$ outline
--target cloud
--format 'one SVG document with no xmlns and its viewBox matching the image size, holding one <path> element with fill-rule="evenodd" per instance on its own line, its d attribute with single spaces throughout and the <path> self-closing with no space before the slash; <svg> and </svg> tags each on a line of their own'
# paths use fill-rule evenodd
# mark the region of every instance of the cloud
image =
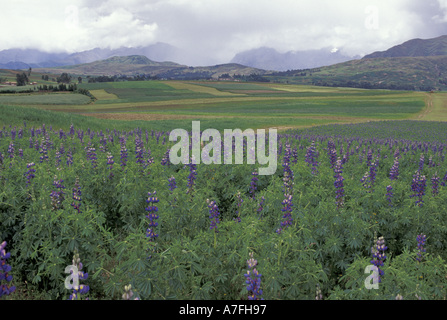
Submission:
<svg viewBox="0 0 447 320">
<path fill-rule="evenodd" d="M 96 1 L 78 0 L 48 0 L 42 1 L 24 0 L 4 1 L 0 15 L 0 29 L 13 31 L 0 33 L 0 50 L 14 47 L 31 48 L 52 51 L 81 51 L 98 47 L 109 48 L 146 46 L 158 42 L 168 43 L 184 50 L 183 60 L 179 62 L 191 65 L 200 65 L 229 62 L 238 52 L 263 46 L 272 47 L 281 52 L 326 48 L 338 48 L 343 54 L 360 55 L 388 48 L 416 37 L 427 38 L 447 34 L 447 0 L 342 0 L 338 1 L 328 0 L 148 0 L 100 0 Z"/>
</svg>

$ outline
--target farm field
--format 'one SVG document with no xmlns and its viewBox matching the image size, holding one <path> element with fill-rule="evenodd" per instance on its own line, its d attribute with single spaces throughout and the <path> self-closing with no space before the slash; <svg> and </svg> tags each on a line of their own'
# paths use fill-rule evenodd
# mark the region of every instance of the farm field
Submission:
<svg viewBox="0 0 447 320">
<path fill-rule="evenodd" d="M 93 116 L 101 119 L 153 121 L 153 128 L 159 130 L 168 130 L 184 126 L 193 119 L 203 121 L 206 126 L 218 129 L 230 128 L 253 129 L 275 127 L 281 130 L 292 128 L 301 128 L 330 123 L 354 123 L 375 120 L 421 119 L 429 113 L 424 113 L 432 96 L 440 96 L 444 93 L 431 94 L 416 92 L 317 87 L 277 84 L 249 83 L 165 81 L 132 81 L 130 82 L 96 83 L 80 84 L 80 88 L 89 90 L 96 99 L 93 103 L 85 96 L 78 94 L 41 95 L 35 94 L 27 95 L 0 95 L 0 104 L 19 105 L 27 104 L 35 108 Z M 14 122 L 4 122 L 10 124 Z"/>
<path fill-rule="evenodd" d="M 447 298 L 447 188 L 447 164 L 444 158 L 447 150 L 446 93 L 435 93 L 319 87 L 255 83 L 145 81 L 134 82 L 82 84 L 96 99 L 73 93 L 50 94 L 39 101 L 39 94 L 9 94 L 0 98 L 0 151 L 0 241 L 6 241 L 4 248 L 11 256 L 5 260 L 13 280 L 0 282 L 16 289 L 1 299 L 121 299 L 127 285 L 131 284 L 134 297 L 144 300 L 241 300 L 261 298 L 268 300 L 394 300 L 441 300 Z M 224 164 L 224 156 L 231 150 L 222 150 L 219 163 L 173 164 L 169 152 L 174 146 L 168 132 L 178 128 L 190 131 L 193 120 L 200 120 L 201 129 L 278 129 L 277 152 L 266 150 L 269 160 L 278 164 L 272 175 L 258 174 L 265 164 L 248 164 L 249 142 L 243 142 L 243 164 Z M 79 257 L 80 282 L 84 287 L 78 291 L 65 288 L 66 270 L 77 252 Z M 210 153 L 208 141 L 190 141 L 200 145 L 202 160 L 219 154 L 215 148 Z M 377 267 L 378 277 L 375 281 L 372 275 L 371 266 Z M 369 279 L 377 288 L 365 286 Z M 232 150 L 238 147 L 233 140 Z"/>
</svg>

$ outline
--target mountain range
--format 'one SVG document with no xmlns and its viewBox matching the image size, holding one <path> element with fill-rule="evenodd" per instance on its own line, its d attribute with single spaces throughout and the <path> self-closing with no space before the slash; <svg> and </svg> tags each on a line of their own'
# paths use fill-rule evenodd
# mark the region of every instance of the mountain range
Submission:
<svg viewBox="0 0 447 320">
<path fill-rule="evenodd" d="M 125 56 L 138 55 L 145 56 L 151 60 L 156 61 L 171 61 L 183 64 L 184 58 L 188 53 L 174 46 L 164 43 L 157 43 L 144 47 L 138 47 L 132 48 L 122 47 L 114 50 L 108 49 L 97 48 L 85 51 L 68 54 L 69 53 L 49 53 L 34 49 L 11 49 L 0 51 L 0 69 L 8 69 L 46 68 L 77 65 L 107 59 L 116 56 Z M 238 53 L 229 63 L 234 63 L 265 70 L 282 71 L 293 69 L 313 68 L 351 60 L 358 57 L 352 57 L 341 54 L 339 50 L 332 50 L 328 48 L 317 50 L 292 51 L 281 53 L 273 48 L 263 47 Z"/>
<path fill-rule="evenodd" d="M 282 54 L 273 48 L 265 47 L 254 49 L 242 52 L 235 55 L 235 56 L 230 62 L 267 70 L 283 71 L 297 69 L 307 69 L 330 65 L 360 58 L 360 56 L 353 57 L 342 54 L 340 50 L 332 48 L 325 48 L 317 50 L 289 51 Z"/>
<path fill-rule="evenodd" d="M 327 49 L 308 51 L 280 53 L 274 49 L 265 47 L 239 53 L 232 59 L 231 63 L 206 67 L 191 67 L 175 62 L 182 51 L 167 44 L 159 43 L 148 47 L 109 49 L 97 49 L 71 54 L 49 54 L 36 50 L 23 50 L 15 49 L 0 51 L 0 62 L 9 60 L 13 55 L 15 60 L 4 63 L 0 68 L 15 69 L 27 69 L 31 66 L 35 71 L 56 74 L 63 72 L 81 75 L 128 75 L 143 74 L 160 78 L 184 80 L 233 77 L 243 75 L 245 80 L 256 81 L 276 81 L 288 83 L 348 87 L 417 90 L 447 90 L 447 35 L 431 39 L 413 39 L 384 51 L 375 52 L 360 58 L 350 59 L 337 51 Z"/>
</svg>

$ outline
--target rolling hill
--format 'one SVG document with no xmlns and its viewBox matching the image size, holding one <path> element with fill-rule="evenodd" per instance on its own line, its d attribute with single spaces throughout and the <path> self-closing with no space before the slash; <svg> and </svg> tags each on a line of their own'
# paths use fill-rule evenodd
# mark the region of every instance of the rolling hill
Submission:
<svg viewBox="0 0 447 320">
<path fill-rule="evenodd" d="M 303 70 L 295 70 L 290 72 L 276 73 L 270 75 L 266 77 L 272 81 L 286 82 L 296 84 L 308 84 L 325 86 L 367 88 L 376 89 L 390 89 L 423 91 L 438 90 L 447 90 L 447 56 L 435 56 L 431 57 L 406 57 L 384 58 L 371 58 L 355 60 L 320 68 Z"/>
<path fill-rule="evenodd" d="M 223 74 L 237 74 L 247 76 L 253 74 L 264 75 L 267 71 L 259 69 L 248 67 L 238 64 L 232 63 L 213 66 L 195 67 L 190 67 L 172 62 L 158 62 L 150 60 L 146 56 L 136 55 L 130 56 L 117 56 L 102 60 L 84 64 L 51 68 L 41 68 L 33 69 L 37 72 L 43 73 L 60 74 L 65 72 L 76 75 L 103 76 L 126 75 L 130 76 L 138 74 L 144 74 L 153 77 L 182 80 L 187 79 L 205 79 L 212 78 L 216 79 Z"/>
<path fill-rule="evenodd" d="M 328 86 L 340 86 L 364 88 L 393 89 L 425 91 L 436 90 L 447 90 L 447 35 L 435 38 L 423 40 L 415 39 L 408 41 L 381 52 L 376 52 L 359 59 L 324 67 L 276 73 L 271 74 L 268 78 L 272 81 L 277 81 L 298 84 L 308 84 Z"/>
<path fill-rule="evenodd" d="M 421 57 L 434 56 L 447 55 L 447 35 L 446 35 L 435 38 L 429 39 L 413 39 L 405 42 L 399 45 L 393 47 L 385 51 L 380 51 L 367 55 L 363 57 L 364 59 L 375 58 L 403 57 Z"/>
</svg>

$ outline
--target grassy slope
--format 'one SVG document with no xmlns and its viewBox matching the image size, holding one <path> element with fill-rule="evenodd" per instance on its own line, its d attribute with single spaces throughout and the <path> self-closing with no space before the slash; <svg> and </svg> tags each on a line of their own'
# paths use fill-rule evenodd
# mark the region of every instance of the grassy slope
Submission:
<svg viewBox="0 0 447 320">
<path fill-rule="evenodd" d="M 271 77 L 272 80 L 283 81 L 287 81 L 294 84 L 313 84 L 317 83 L 331 85 L 341 85 L 351 81 L 357 84 L 363 82 L 367 82 L 375 86 L 384 85 L 397 85 L 395 86 L 409 85 L 413 86 L 417 89 L 421 88 L 430 87 L 441 90 L 447 90 L 447 85 L 439 82 L 439 80 L 447 80 L 447 56 L 436 56 L 432 57 L 407 57 L 366 59 L 354 60 L 330 66 L 306 70 L 306 76 L 298 76 L 304 71 L 296 71 L 289 73 L 289 76 L 281 76 Z"/>
</svg>

